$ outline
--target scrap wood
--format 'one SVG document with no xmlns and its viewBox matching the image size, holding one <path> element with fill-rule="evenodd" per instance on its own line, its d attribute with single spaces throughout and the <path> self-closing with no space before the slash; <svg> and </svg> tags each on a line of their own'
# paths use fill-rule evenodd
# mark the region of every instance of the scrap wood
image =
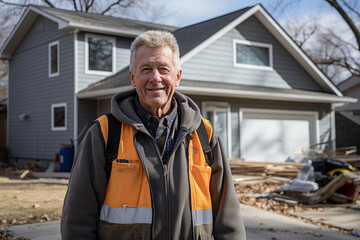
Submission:
<svg viewBox="0 0 360 240">
<path fill-rule="evenodd" d="M 314 192 L 306 193 L 297 192 L 291 191 L 283 191 L 284 194 L 290 196 L 297 198 L 299 202 L 307 204 L 315 204 L 320 203 L 328 199 L 337 200 L 343 203 L 346 198 L 338 196 L 336 192 L 339 188 L 343 186 L 347 182 L 351 182 L 357 185 L 356 193 L 351 200 L 353 203 L 357 200 L 359 192 L 360 176 L 357 174 L 352 173 L 342 174 L 335 177 L 324 187 Z"/>
<path fill-rule="evenodd" d="M 297 174 L 300 167 L 304 165 L 304 163 L 282 162 L 255 162 L 233 161 L 229 161 L 230 166 L 233 174 L 251 175 L 258 176 L 267 176 L 271 175 L 289 177 L 295 177 Z"/>
</svg>

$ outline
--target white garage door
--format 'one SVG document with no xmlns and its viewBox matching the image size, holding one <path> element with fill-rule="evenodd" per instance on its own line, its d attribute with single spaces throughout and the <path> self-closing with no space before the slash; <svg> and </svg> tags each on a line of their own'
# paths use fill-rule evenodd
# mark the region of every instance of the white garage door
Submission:
<svg viewBox="0 0 360 240">
<path fill-rule="evenodd" d="M 270 110 L 265 110 L 243 109 L 242 113 L 240 141 L 241 145 L 241 157 L 248 161 L 279 162 L 284 162 L 288 157 L 293 156 L 294 149 L 301 147 L 309 148 L 309 147 L 316 142 L 317 132 L 316 124 L 317 114 L 313 112 L 294 112 Z"/>
</svg>

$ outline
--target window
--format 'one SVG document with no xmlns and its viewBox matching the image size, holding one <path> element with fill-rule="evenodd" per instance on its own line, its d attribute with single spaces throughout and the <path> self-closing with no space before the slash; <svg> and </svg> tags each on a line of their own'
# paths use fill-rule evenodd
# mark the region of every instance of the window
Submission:
<svg viewBox="0 0 360 240">
<path fill-rule="evenodd" d="M 230 148 L 231 144 L 230 131 L 230 109 L 227 102 L 205 102 L 203 105 L 203 112 L 205 113 L 205 117 L 213 124 L 214 128 L 218 133 L 229 157 L 231 157 L 231 153 Z"/>
<path fill-rule="evenodd" d="M 107 75 L 115 72 L 115 48 L 116 50 L 115 42 L 115 38 L 96 35 L 87 34 L 85 37 L 85 47 L 86 73 L 94 74 Z"/>
<path fill-rule="evenodd" d="M 62 103 L 58 104 L 52 104 L 51 106 L 52 110 L 51 113 L 52 131 L 62 131 L 66 130 L 67 120 L 66 119 L 67 108 L 66 103 Z"/>
<path fill-rule="evenodd" d="M 49 44 L 49 77 L 54 77 L 59 75 L 59 41 L 56 41 Z"/>
<path fill-rule="evenodd" d="M 234 65 L 238 67 L 259 68 L 268 69 L 272 68 L 272 45 L 262 43 L 245 41 L 243 40 L 234 40 Z"/>
</svg>

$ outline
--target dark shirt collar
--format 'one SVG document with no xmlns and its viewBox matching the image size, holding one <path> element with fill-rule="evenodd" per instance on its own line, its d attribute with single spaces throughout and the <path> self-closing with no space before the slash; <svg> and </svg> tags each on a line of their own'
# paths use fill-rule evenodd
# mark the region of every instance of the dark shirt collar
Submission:
<svg viewBox="0 0 360 240">
<path fill-rule="evenodd" d="M 143 123 L 148 127 L 153 119 L 155 118 L 159 123 L 160 121 L 160 119 L 159 118 L 148 113 L 140 104 L 138 96 L 136 94 L 135 101 L 135 109 L 137 112 Z M 164 118 L 163 124 L 167 124 L 165 125 L 169 128 L 171 128 L 172 125 L 177 116 L 177 103 L 175 99 L 173 98 L 171 103 L 172 107 L 172 108 L 171 112 L 167 115 L 163 117 Z"/>
</svg>

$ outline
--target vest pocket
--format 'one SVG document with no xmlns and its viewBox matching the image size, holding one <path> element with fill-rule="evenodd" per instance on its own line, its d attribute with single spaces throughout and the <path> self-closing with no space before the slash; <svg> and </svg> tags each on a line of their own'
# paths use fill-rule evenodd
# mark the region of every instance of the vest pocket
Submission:
<svg viewBox="0 0 360 240">
<path fill-rule="evenodd" d="M 195 202 L 192 203 L 193 207 L 192 205 L 193 210 L 202 209 L 211 209 L 211 199 L 209 185 L 210 185 L 211 171 L 211 167 L 207 166 L 192 165 L 190 168 L 191 173 L 193 180 L 193 187 L 192 185 L 195 194 L 194 198 Z"/>
<path fill-rule="evenodd" d="M 115 161 L 113 161 L 111 174 L 107 188 L 106 197 L 104 203 L 109 206 L 118 208 L 123 207 L 151 207 L 151 202 L 149 185 L 141 164 L 140 161 L 129 161 L 129 163 L 118 163 Z"/>
</svg>

